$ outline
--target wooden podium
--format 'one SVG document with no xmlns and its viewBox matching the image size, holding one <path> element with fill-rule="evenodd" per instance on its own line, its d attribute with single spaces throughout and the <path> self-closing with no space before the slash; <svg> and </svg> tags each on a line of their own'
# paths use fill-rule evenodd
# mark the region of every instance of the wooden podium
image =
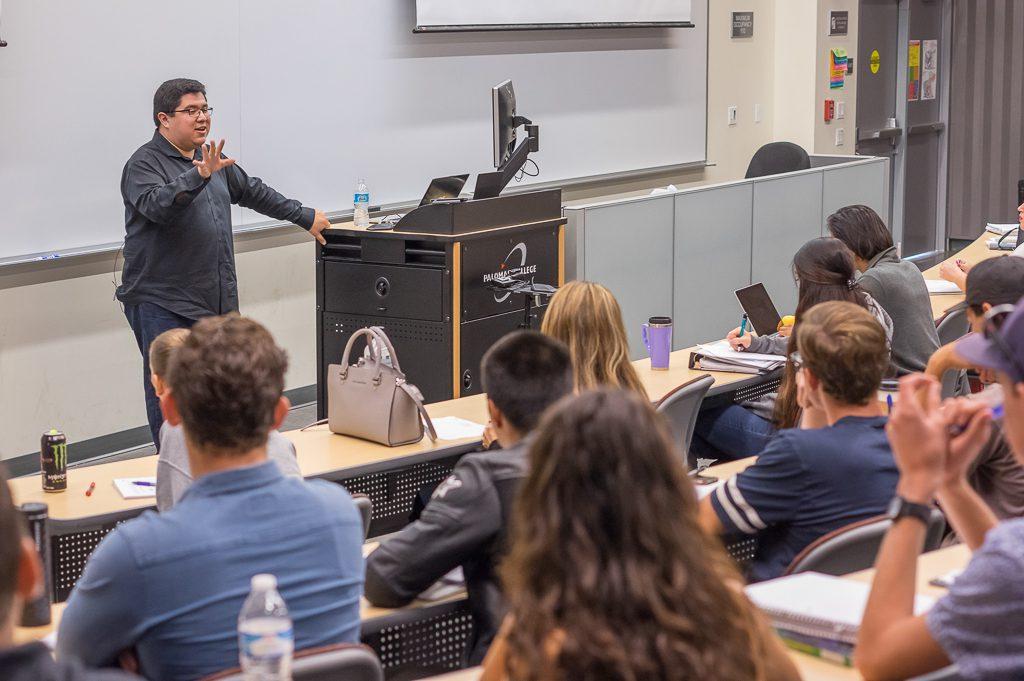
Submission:
<svg viewBox="0 0 1024 681">
<path fill-rule="evenodd" d="M 373 325 L 383 327 L 394 345 L 401 367 L 410 382 L 419 387 L 428 403 L 481 393 L 479 369 L 483 354 L 498 339 L 523 324 L 524 297 L 487 287 L 493 279 L 508 276 L 556 286 L 564 284 L 564 224 L 560 188 L 478 200 L 424 205 L 405 215 L 394 230 L 373 231 L 344 222 L 322 232 L 328 244 L 316 246 L 317 312 L 318 418 L 327 417 L 325 380 L 328 365 L 340 363 L 345 344 L 354 330 Z M 542 317 L 544 306 L 535 309 L 535 319 Z M 363 347 L 358 344 L 354 352 L 362 353 Z"/>
</svg>

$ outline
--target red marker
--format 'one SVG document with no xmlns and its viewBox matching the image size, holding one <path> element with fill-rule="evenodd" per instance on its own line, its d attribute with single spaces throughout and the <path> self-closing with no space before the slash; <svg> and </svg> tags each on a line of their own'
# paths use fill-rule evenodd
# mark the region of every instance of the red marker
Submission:
<svg viewBox="0 0 1024 681">
<path fill-rule="evenodd" d="M 85 493 L 87 497 L 91 496 L 91 495 L 95 488 L 96 484 L 95 482 L 91 482 L 89 487 Z"/>
</svg>

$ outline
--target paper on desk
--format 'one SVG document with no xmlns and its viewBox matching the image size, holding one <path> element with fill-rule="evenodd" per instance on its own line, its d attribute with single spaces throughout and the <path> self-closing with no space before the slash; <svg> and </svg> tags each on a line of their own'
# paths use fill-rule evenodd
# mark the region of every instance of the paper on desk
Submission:
<svg viewBox="0 0 1024 681">
<path fill-rule="evenodd" d="M 424 601 L 437 601 L 465 590 L 465 579 L 461 565 L 449 572 L 419 595 L 418 599 Z"/>
<path fill-rule="evenodd" d="M 930 294 L 957 294 L 962 292 L 955 283 L 943 280 L 934 280 L 930 279 L 925 281 Z"/>
<path fill-rule="evenodd" d="M 1020 224 L 1016 223 L 1003 224 L 989 223 L 986 226 L 986 231 L 1002 236 L 1018 228 Z"/>
<path fill-rule="evenodd" d="M 482 437 L 485 426 L 468 420 L 457 417 L 443 417 L 432 419 L 438 438 L 444 440 L 453 440 Z"/>
<path fill-rule="evenodd" d="M 118 478 L 113 480 L 113 484 L 124 499 L 136 499 L 152 497 L 155 498 L 156 494 L 156 480 L 155 476 L 146 477 L 142 476 L 131 478 Z M 144 482 L 150 482 L 154 486 L 143 486 L 134 484 L 135 481 Z"/>
</svg>

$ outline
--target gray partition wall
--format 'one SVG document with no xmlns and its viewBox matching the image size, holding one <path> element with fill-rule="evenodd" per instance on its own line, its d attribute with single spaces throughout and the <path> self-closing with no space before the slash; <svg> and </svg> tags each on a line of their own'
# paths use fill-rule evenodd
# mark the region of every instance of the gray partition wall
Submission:
<svg viewBox="0 0 1024 681">
<path fill-rule="evenodd" d="M 841 206 L 860 203 L 871 206 L 888 221 L 888 159 L 869 157 L 817 157 L 811 170 L 618 200 L 598 201 L 566 207 L 566 278 L 591 280 L 607 286 L 620 301 L 634 359 L 647 356 L 640 339 L 640 326 L 649 316 L 670 314 L 675 321 L 674 350 L 722 337 L 739 323 L 742 312 L 732 292 L 751 283 L 764 282 L 781 314 L 793 313 L 797 296 L 791 270 L 792 256 L 806 241 L 825 234 L 825 218 Z"/>
</svg>

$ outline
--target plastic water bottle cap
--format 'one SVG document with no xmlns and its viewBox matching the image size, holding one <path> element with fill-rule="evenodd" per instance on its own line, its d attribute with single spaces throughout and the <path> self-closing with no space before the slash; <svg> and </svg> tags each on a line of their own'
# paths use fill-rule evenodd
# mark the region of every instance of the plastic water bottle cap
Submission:
<svg viewBox="0 0 1024 681">
<path fill-rule="evenodd" d="M 56 429 L 50 429 L 49 433 L 50 435 L 54 435 L 58 434 L 59 431 Z"/>
<path fill-rule="evenodd" d="M 253 590 L 264 591 L 277 588 L 277 581 L 275 576 L 271 574 L 257 574 L 252 577 L 251 582 L 251 586 Z"/>
</svg>

